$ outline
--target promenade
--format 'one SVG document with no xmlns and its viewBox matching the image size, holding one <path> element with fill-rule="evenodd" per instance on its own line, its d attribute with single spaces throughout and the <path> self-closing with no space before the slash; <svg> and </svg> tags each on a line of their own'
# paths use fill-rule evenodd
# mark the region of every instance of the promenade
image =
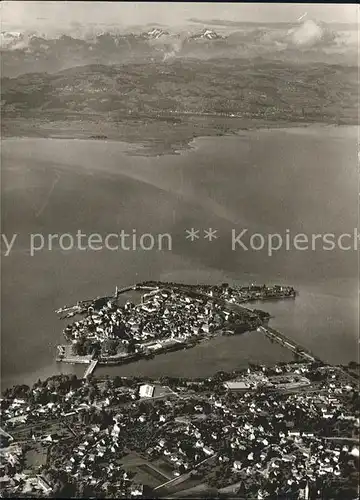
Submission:
<svg viewBox="0 0 360 500">
<path fill-rule="evenodd" d="M 56 357 L 56 361 L 68 363 L 73 364 L 90 364 L 92 360 L 92 355 L 77 355 L 73 353 L 72 344 L 66 344 L 64 345 L 57 345 L 58 353 Z"/>
</svg>

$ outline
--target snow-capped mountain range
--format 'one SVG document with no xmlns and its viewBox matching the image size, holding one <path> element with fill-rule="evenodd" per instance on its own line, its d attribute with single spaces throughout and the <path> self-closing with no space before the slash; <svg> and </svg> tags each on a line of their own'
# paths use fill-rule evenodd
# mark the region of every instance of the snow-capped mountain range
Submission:
<svg viewBox="0 0 360 500">
<path fill-rule="evenodd" d="M 170 33 L 169 31 L 158 28 L 153 28 L 153 29 L 139 33 L 124 33 L 126 34 L 105 32 L 98 33 L 93 37 L 87 36 L 82 39 L 75 38 L 67 34 L 67 38 L 69 42 L 78 40 L 90 42 L 92 37 L 94 43 L 98 38 L 106 36 L 115 40 L 123 39 L 124 40 L 157 40 L 167 38 L 177 38 L 182 39 L 185 43 L 186 41 L 207 40 L 211 41 L 220 40 L 224 40 L 226 37 L 219 34 L 213 30 L 204 28 L 201 32 L 193 34 L 189 33 Z M 25 48 L 25 46 L 31 47 L 31 44 L 35 42 L 39 39 L 56 40 L 56 39 L 44 36 L 45 35 L 14 32 L 15 31 L 7 32 L 3 31 L 1 34 L 1 49 L 6 50 L 11 50 Z"/>
<path fill-rule="evenodd" d="M 158 28 L 154 28 L 146 33 L 145 36 L 150 39 L 158 39 L 164 36 L 168 36 L 169 34 L 169 32 L 163 30 Z"/>
<path fill-rule="evenodd" d="M 191 36 L 190 39 L 195 40 L 214 40 L 225 39 L 226 37 L 221 35 L 210 29 L 204 29 L 201 33 L 197 34 Z"/>
<path fill-rule="evenodd" d="M 251 30 L 247 29 L 237 31 L 224 34 L 219 33 L 212 29 L 205 27 L 202 31 L 198 32 L 185 31 L 179 32 L 173 32 L 157 27 L 145 31 L 124 33 L 107 31 L 99 32 L 93 35 L 86 35 L 81 38 L 73 36 L 69 33 L 65 35 L 68 43 L 74 42 L 75 44 L 83 42 L 92 43 L 96 43 L 97 39 L 106 37 L 109 41 L 113 40 L 114 43 L 119 40 L 128 41 L 143 41 L 180 39 L 184 44 L 199 41 L 207 41 L 211 42 L 226 41 L 235 37 L 240 40 L 257 42 L 259 38 L 259 32 L 264 41 L 274 40 L 272 41 L 292 43 L 300 45 L 304 43 L 308 45 L 312 45 L 337 38 L 326 25 L 307 19 L 304 23 L 294 25 L 291 29 L 274 29 L 274 30 L 255 27 Z M 40 39 L 54 42 L 58 39 L 64 38 L 60 36 L 56 38 L 37 33 L 24 33 L 13 31 L 3 31 L 1 34 L 1 49 L 5 50 L 20 49 L 30 47 Z"/>
<path fill-rule="evenodd" d="M 308 61 L 322 61 L 325 56 L 336 64 L 340 63 L 357 64 L 357 34 L 333 32 L 330 28 L 314 21 L 308 20 L 291 26 L 278 27 L 260 26 L 256 25 L 235 30 L 222 27 L 216 30 L 206 27 L 201 30 L 187 29 L 180 31 L 171 31 L 158 25 L 149 29 L 139 29 L 127 32 L 122 32 L 117 30 L 87 33 L 82 36 L 69 33 L 52 36 L 32 32 L 1 31 L 2 75 L 11 77 L 30 72 L 54 72 L 70 67 L 91 64 L 125 64 L 131 62 L 161 62 L 184 58 L 204 59 L 217 58 L 240 58 L 265 57 L 292 61 L 303 57 Z"/>
</svg>

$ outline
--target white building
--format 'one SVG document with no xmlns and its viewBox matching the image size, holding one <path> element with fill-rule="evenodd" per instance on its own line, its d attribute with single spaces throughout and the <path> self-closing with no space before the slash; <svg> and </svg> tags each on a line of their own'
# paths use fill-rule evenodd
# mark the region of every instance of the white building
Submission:
<svg viewBox="0 0 360 500">
<path fill-rule="evenodd" d="M 207 446 L 205 446 L 203 447 L 203 451 L 206 455 L 210 456 L 214 454 L 214 450 L 211 448 Z"/>
<path fill-rule="evenodd" d="M 147 384 L 143 384 L 145 385 L 141 385 L 139 389 L 139 396 L 141 397 L 145 397 L 149 398 L 153 397 L 155 390 L 155 386 Z"/>
<path fill-rule="evenodd" d="M 243 380 L 235 380 L 233 381 L 229 381 L 224 383 L 225 388 L 229 389 L 230 390 L 245 390 L 250 388 L 250 384 L 247 381 Z"/>
</svg>

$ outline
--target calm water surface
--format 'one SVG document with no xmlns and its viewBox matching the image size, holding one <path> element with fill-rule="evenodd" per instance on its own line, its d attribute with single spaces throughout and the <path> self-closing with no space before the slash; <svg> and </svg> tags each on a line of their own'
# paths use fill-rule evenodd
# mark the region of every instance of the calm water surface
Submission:
<svg viewBox="0 0 360 500">
<path fill-rule="evenodd" d="M 112 292 L 115 287 L 146 279 L 176 280 L 213 283 L 276 282 L 293 284 L 300 292 L 297 300 L 262 304 L 263 308 L 273 314 L 272 324 L 314 351 L 317 355 L 330 362 L 346 362 L 357 359 L 358 341 L 358 292 L 357 255 L 355 251 L 310 251 L 280 250 L 270 258 L 265 251 L 231 249 L 231 230 L 266 233 L 335 233 L 352 232 L 357 224 L 357 128 L 311 127 L 303 129 L 250 131 L 235 137 L 207 138 L 195 140 L 193 149 L 181 155 L 151 158 L 129 156 L 127 144 L 113 142 L 43 139 L 10 139 L 2 141 L 2 232 L 8 235 L 18 233 L 11 255 L 2 258 L 2 386 L 33 381 L 61 371 L 82 373 L 83 369 L 54 363 L 55 346 L 62 341 L 62 325 L 54 313 L 55 308 L 78 300 Z M 223 337 L 189 350 L 164 355 L 152 360 L 115 368 L 99 368 L 98 373 L 202 376 L 221 369 L 232 369 L 252 361 L 271 363 L 281 359 L 291 359 L 290 354 L 255 332 L 232 338 Z M 173 241 L 172 251 L 90 251 L 53 249 L 29 255 L 29 233 L 75 233 L 79 229 L 84 233 L 133 232 L 170 233 Z M 211 228 L 218 229 L 218 239 L 211 242 L 202 239 L 191 242 L 185 238 L 184 230 L 192 227 L 201 230 Z"/>
</svg>

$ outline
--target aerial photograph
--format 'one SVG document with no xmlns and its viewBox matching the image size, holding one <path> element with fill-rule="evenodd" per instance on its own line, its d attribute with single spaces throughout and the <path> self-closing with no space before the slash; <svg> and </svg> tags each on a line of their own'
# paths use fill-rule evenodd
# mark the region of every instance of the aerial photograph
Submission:
<svg viewBox="0 0 360 500">
<path fill-rule="evenodd" d="M 360 144 L 359 111 L 359 8 L 356 3 L 147 2 L 5 1 L 1 2 L 1 309 L 0 498 L 111 498 L 285 500 L 355 500 L 359 498 L 360 380 L 359 347 Z"/>
</svg>

